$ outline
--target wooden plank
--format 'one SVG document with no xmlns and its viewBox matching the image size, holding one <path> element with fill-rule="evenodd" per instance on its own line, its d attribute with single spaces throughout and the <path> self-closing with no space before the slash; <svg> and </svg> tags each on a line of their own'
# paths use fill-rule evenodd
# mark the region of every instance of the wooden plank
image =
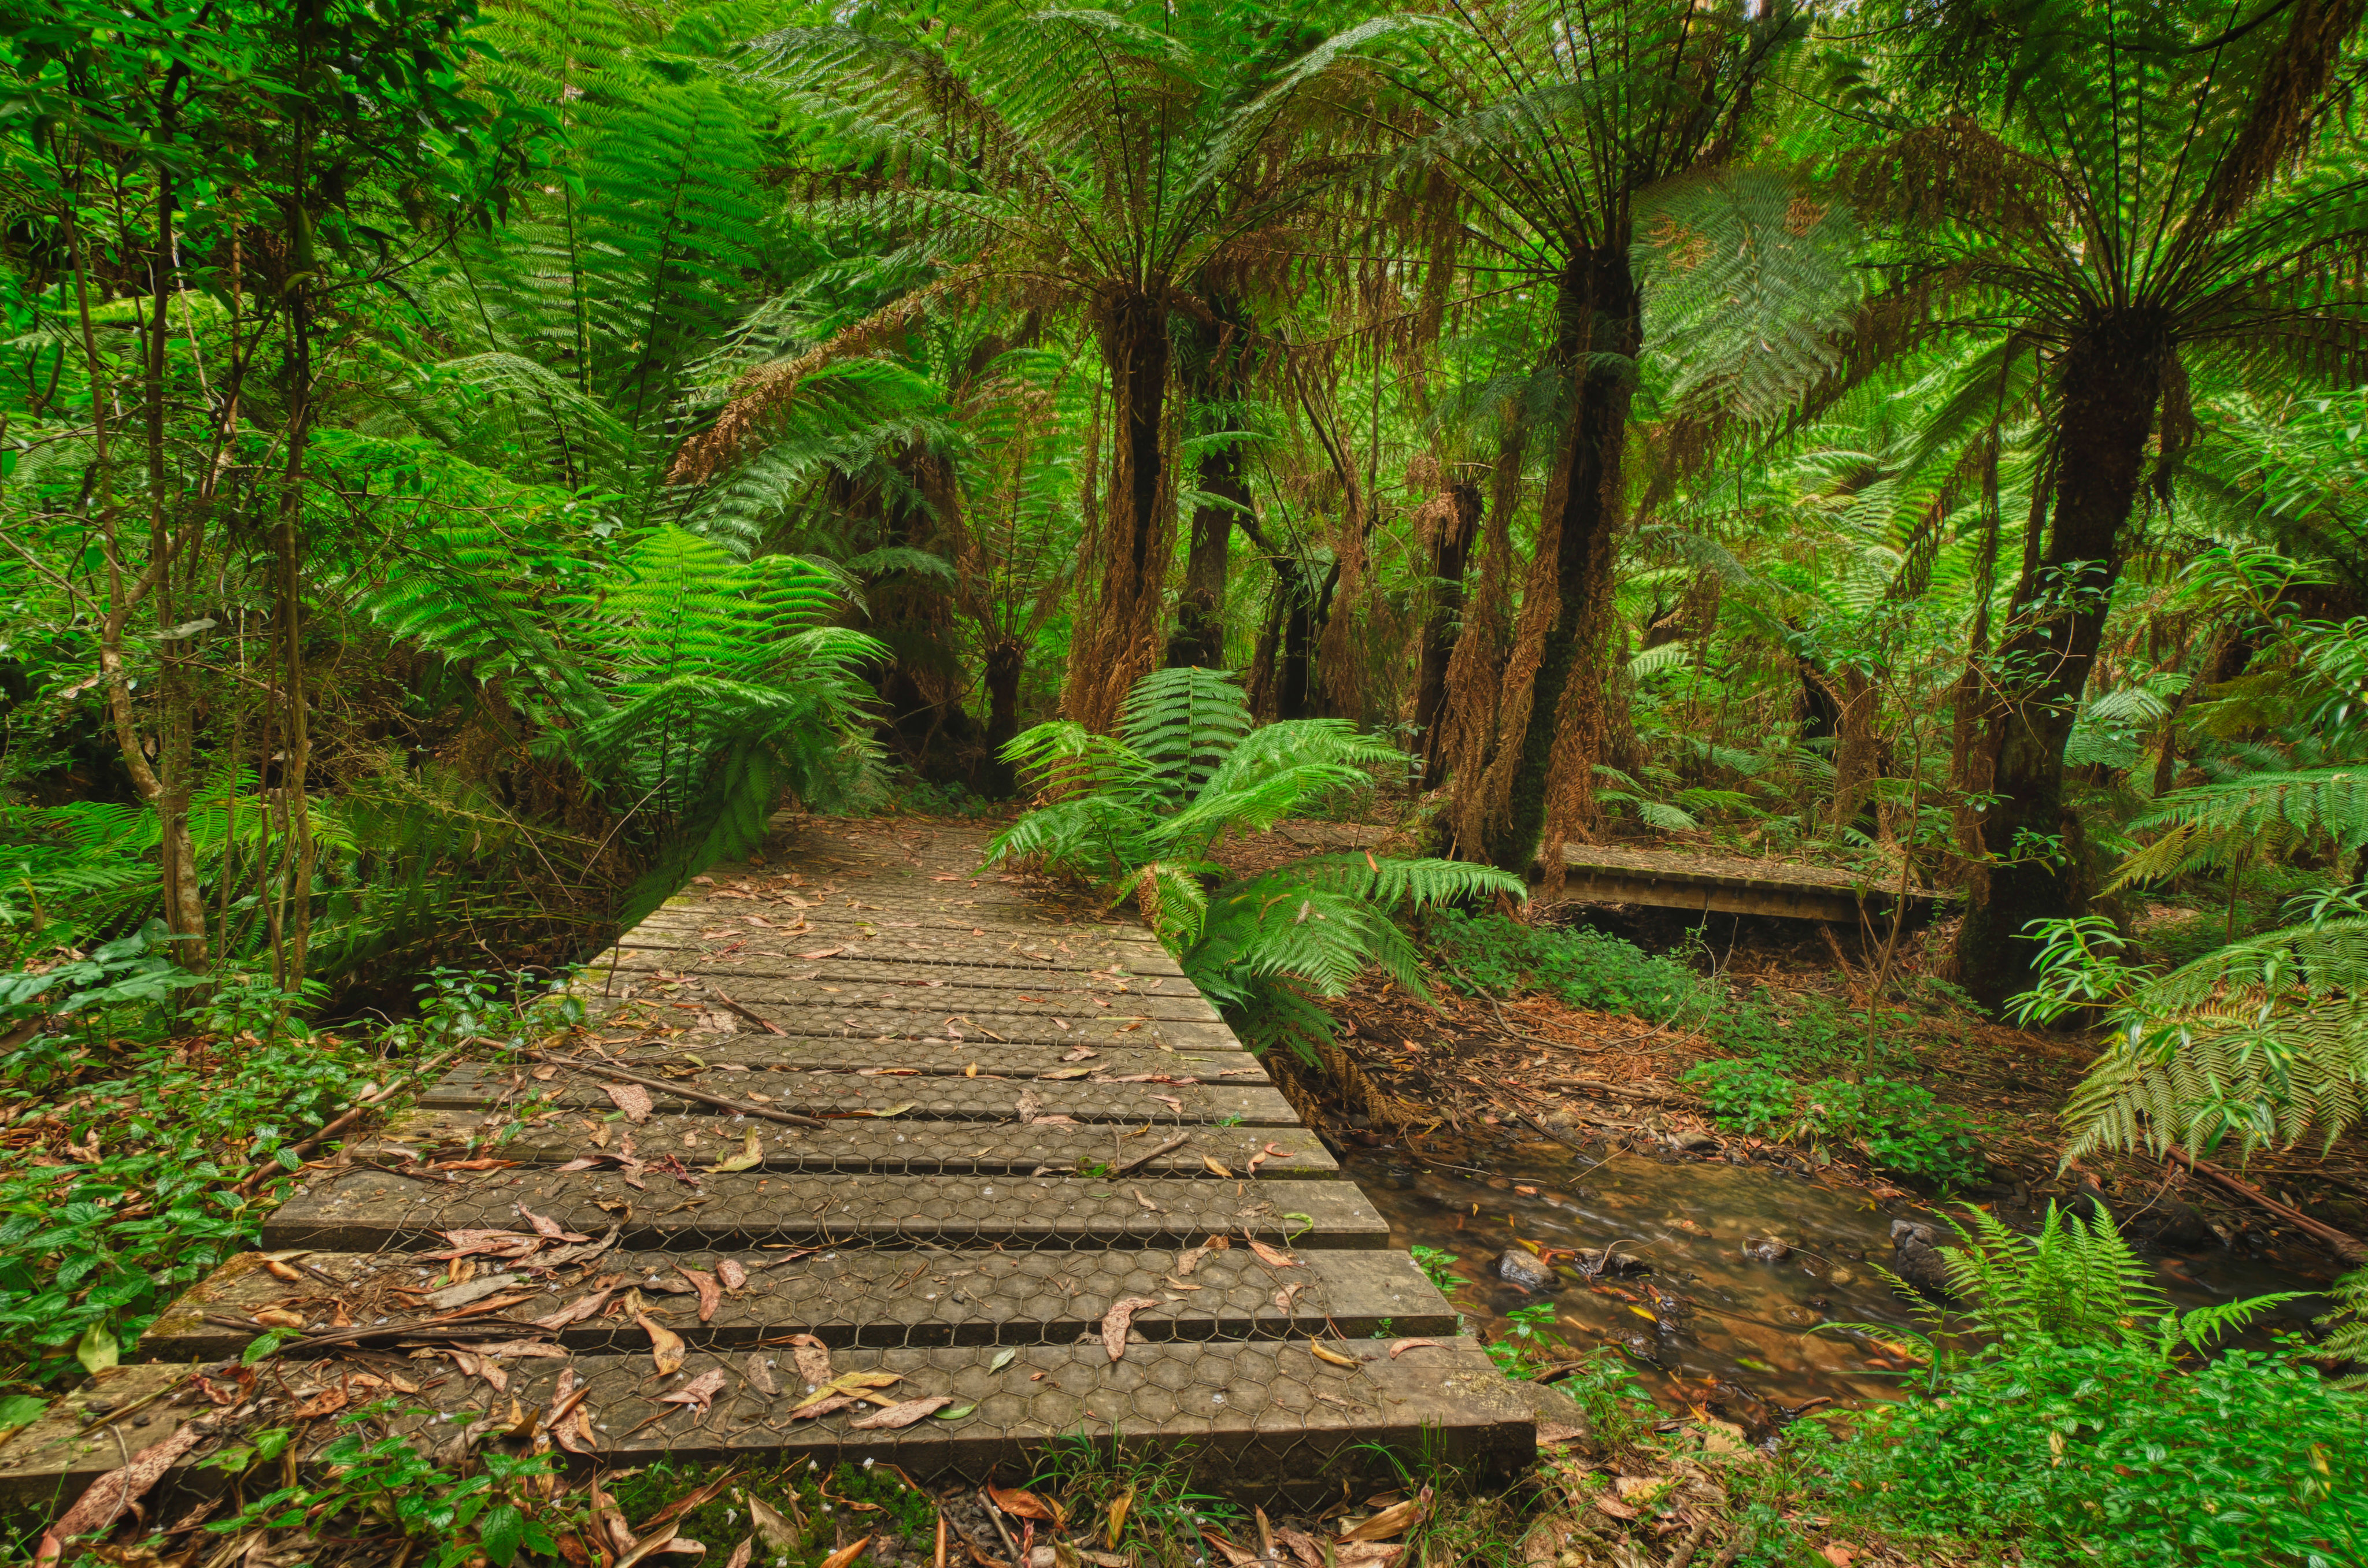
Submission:
<svg viewBox="0 0 2368 1568">
<path fill-rule="evenodd" d="M 528 1323 L 605 1289 L 607 1312 L 542 1336 L 576 1352 L 639 1353 L 648 1346 L 647 1334 L 624 1312 L 623 1286 L 638 1288 L 657 1319 L 691 1346 L 712 1350 L 784 1343 L 791 1334 L 811 1334 L 833 1347 L 1067 1344 L 1094 1330 L 1117 1300 L 1139 1296 L 1160 1303 L 1135 1320 L 1147 1341 L 1375 1335 L 1452 1337 L 1460 1326 L 1454 1310 L 1404 1254 L 1308 1249 L 1294 1268 L 1272 1268 L 1244 1245 L 1192 1258 L 1189 1277 L 1178 1277 L 1179 1252 L 1165 1248 L 1020 1254 L 829 1248 L 813 1252 L 611 1250 L 589 1264 L 562 1268 L 566 1287 L 491 1258 L 479 1270 L 515 1274 L 522 1283 L 501 1296 L 527 1298 L 485 1323 Z M 338 1291 L 308 1274 L 292 1284 L 266 1272 L 260 1254 L 245 1254 L 217 1271 L 156 1321 L 135 1348 L 140 1360 L 183 1362 L 234 1358 L 266 1328 L 250 1315 L 268 1307 L 303 1315 L 321 1332 L 333 1328 L 336 1299 L 347 1298 L 354 1322 L 380 1330 L 372 1343 L 387 1348 L 433 1313 L 395 1290 L 431 1290 L 446 1266 L 417 1262 L 406 1255 L 318 1252 L 300 1261 L 347 1283 Z M 680 1270 L 713 1271 L 727 1259 L 746 1271 L 742 1288 L 723 1292 L 710 1321 L 700 1322 L 695 1287 Z"/>
<path fill-rule="evenodd" d="M 316 1181 L 265 1221 L 261 1239 L 267 1250 L 299 1247 L 346 1252 L 434 1250 L 450 1229 L 518 1229 L 523 1210 L 592 1237 L 619 1227 L 620 1245 L 635 1249 L 839 1244 L 1070 1248 L 1190 1246 L 1217 1233 L 1298 1248 L 1386 1247 L 1389 1228 L 1354 1184 L 1340 1181 L 973 1176 L 965 1175 L 700 1173 L 696 1185 L 652 1168 L 635 1189 L 618 1170 L 565 1172 L 533 1167 L 491 1173 L 480 1180 L 438 1184 L 365 1166 Z"/>
</svg>

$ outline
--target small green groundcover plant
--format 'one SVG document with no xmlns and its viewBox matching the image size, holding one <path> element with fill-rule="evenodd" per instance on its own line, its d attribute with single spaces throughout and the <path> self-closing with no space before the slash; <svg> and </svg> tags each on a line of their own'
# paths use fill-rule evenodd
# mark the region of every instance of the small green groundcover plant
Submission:
<svg viewBox="0 0 2368 1568">
<path fill-rule="evenodd" d="M 1808 1144 L 1820 1152 L 1839 1148 L 1855 1149 L 1878 1166 L 1922 1181 L 1962 1184 L 1978 1179 L 1984 1171 L 1975 1123 L 1961 1111 L 1938 1102 L 1928 1089 L 1873 1074 L 1857 1082 L 1834 1076 L 1805 1085 L 1759 1061 L 1719 1060 L 1698 1064 L 1681 1080 L 1700 1092 L 1718 1124 L 1737 1132 Z"/>
<path fill-rule="evenodd" d="M 1292 721 L 1255 726 L 1241 690 L 1228 673 L 1184 666 L 1146 675 L 1129 693 L 1116 736 L 1098 735 L 1070 722 L 1040 725 L 1013 739 L 1002 755 L 1027 772 L 1049 801 L 1018 820 L 988 846 L 987 862 L 1025 859 L 1102 883 L 1113 904 L 1131 896 L 1196 985 L 1236 1019 L 1254 1049 L 1288 1041 L 1304 1052 L 1331 1034 L 1330 1019 L 1314 998 L 1339 994 L 1370 966 L 1420 997 L 1429 995 L 1417 953 L 1395 916 L 1458 899 L 1499 892 L 1524 898 L 1525 884 L 1502 870 L 1441 859 L 1389 858 L 1363 852 L 1308 856 L 1246 877 L 1233 877 L 1212 855 L 1227 833 L 1262 831 L 1370 784 L 1370 768 L 1404 768 L 1404 755 L 1340 720 Z"/>
<path fill-rule="evenodd" d="M 1830 1511 L 1897 1534 L 1972 1541 L 2023 1562 L 2101 1564 L 2106 1568 L 2347 1568 L 2368 1561 L 2368 1397 L 2336 1386 L 2290 1354 L 2210 1347 L 2293 1296 L 2265 1296 L 2178 1312 L 2110 1221 L 2047 1212 L 2037 1235 L 2020 1235 L 1970 1205 L 1945 1256 L 1957 1312 L 1918 1305 L 1931 1335 L 1912 1334 L 1926 1365 L 1921 1388 L 1853 1417 L 1849 1436 L 1827 1447 L 1810 1437 L 1801 1463 Z M 1826 1330 L 1900 1335 L 1896 1325 L 1828 1324 Z"/>
<path fill-rule="evenodd" d="M 1628 1014 L 1657 1024 L 1708 1006 L 1716 994 L 1709 984 L 1678 959 L 1648 954 L 1621 937 L 1584 928 L 1556 928 L 1529 925 L 1497 913 L 1478 914 L 1449 909 L 1431 924 L 1428 934 L 1455 984 L 1472 994 L 1507 995 L 1525 991 L 1543 991 L 1575 1008 Z"/>
</svg>

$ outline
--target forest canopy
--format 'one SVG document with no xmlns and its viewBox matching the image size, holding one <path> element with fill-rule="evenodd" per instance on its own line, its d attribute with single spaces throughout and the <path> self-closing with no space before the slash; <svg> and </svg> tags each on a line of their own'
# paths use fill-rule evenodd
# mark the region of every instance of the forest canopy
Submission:
<svg viewBox="0 0 2368 1568">
<path fill-rule="evenodd" d="M 1047 789 L 1041 722 L 1115 737 L 1138 684 L 1162 668 L 1235 672 L 1245 722 L 1326 722 L 1326 744 L 1410 780 L 1446 897 L 1452 862 L 1557 879 L 1565 846 L 1639 836 L 1838 864 L 1959 900 L 1949 979 L 1992 1012 L 2112 1023 L 2112 1044 L 2074 1107 L 2076 1144 L 2331 1138 L 2358 1118 L 2368 1048 L 2354 998 L 2362 941 L 2362 446 L 2368 176 L 2355 133 L 2359 0 L 2011 0 L 1945 5 L 1454 4 L 1419 11 L 1219 4 L 1088 9 L 237 0 L 174 10 L 17 3 L 6 29 L 0 404 L 0 850 L 11 929 L 26 950 L 119 938 L 198 985 L 231 975 L 347 1010 L 461 949 L 561 964 L 757 835 L 784 798 L 828 811 L 904 791 L 952 809 Z M 2165 890 L 2220 911 L 2149 960 L 2138 927 Z"/>
</svg>

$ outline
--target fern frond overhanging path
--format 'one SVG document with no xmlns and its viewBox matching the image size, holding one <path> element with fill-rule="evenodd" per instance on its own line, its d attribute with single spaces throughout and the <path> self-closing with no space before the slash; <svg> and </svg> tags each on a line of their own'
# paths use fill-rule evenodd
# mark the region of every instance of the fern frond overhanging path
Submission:
<svg viewBox="0 0 2368 1568">
<path fill-rule="evenodd" d="M 558 1426 L 561 1446 L 602 1463 L 879 1459 L 924 1480 L 1017 1480 L 1056 1438 L 1083 1434 L 1184 1459 L 1204 1483 L 1264 1496 L 1326 1493 L 1397 1458 L 1519 1466 L 1534 1453 L 1534 1418 L 1315 1138 L 1165 951 L 1139 927 L 1012 876 L 977 872 L 985 834 L 941 827 L 782 819 L 762 865 L 716 867 L 621 939 L 587 977 L 598 1021 L 574 1055 L 453 1072 L 414 1111 L 312 1181 L 266 1223 L 263 1253 L 233 1260 L 158 1320 L 129 1365 L 104 1375 L 0 1450 L 0 1489 L 60 1497 L 123 1462 L 106 1421 L 203 1363 L 233 1362 L 277 1312 L 295 1315 L 311 1335 L 358 1328 L 369 1339 L 288 1351 L 245 1385 L 213 1375 L 214 1403 L 191 1378 L 121 1435 L 135 1454 L 203 1419 L 227 1433 L 412 1385 L 439 1415 L 427 1441 L 565 1406 L 568 1388 L 591 1392 Z M 826 1349 L 830 1374 L 894 1373 L 856 1403 L 813 1415 L 802 1335 Z M 668 1086 L 825 1122 L 811 1129 L 733 1113 Z M 856 1427 L 883 1404 L 943 1401 L 903 1427 Z M 565 1065 L 591 1061 L 662 1086 L 643 1088 Z M 306 1426 L 314 1449 L 336 1433 L 333 1410 Z M 661 1374 L 653 1355 L 678 1340 L 679 1369 Z M 705 1385 L 712 1409 L 665 1400 Z M 575 1321 L 536 1325 L 605 1290 Z M 449 1253 L 477 1247 L 456 1286 Z M 1132 1326 L 1105 1327 L 1132 1301 Z"/>
</svg>

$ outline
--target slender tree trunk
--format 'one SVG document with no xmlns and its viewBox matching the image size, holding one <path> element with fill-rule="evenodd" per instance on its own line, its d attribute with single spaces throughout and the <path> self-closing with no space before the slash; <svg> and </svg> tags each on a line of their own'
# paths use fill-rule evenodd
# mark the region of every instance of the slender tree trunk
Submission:
<svg viewBox="0 0 2368 1568">
<path fill-rule="evenodd" d="M 1479 534 L 1483 502 L 1477 486 L 1467 483 L 1452 485 L 1437 497 L 1429 564 L 1433 593 L 1431 608 L 1425 628 L 1414 718 L 1427 784 L 1437 782 L 1441 754 L 1439 719 L 1447 699 L 1447 678 L 1463 609 L 1463 582 L 1471 551 Z"/>
<path fill-rule="evenodd" d="M 1017 790 L 1015 768 L 1001 758 L 1001 750 L 1019 731 L 1019 698 L 1025 660 L 1025 643 L 1018 637 L 1005 636 L 986 648 L 984 663 L 984 676 L 990 704 L 985 737 L 988 757 L 982 774 L 986 794 L 1006 799 Z"/>
<path fill-rule="evenodd" d="M 1336 559 L 1320 577 L 1296 562 L 1284 567 L 1289 604 L 1283 623 L 1278 676 L 1277 718 L 1292 721 L 1319 716 L 1318 671 L 1315 655 L 1328 617 L 1341 570 Z"/>
<path fill-rule="evenodd" d="M 2078 824 L 2064 806 L 2064 750 L 2099 642 L 2121 560 L 2121 539 L 2142 481 L 2168 357 L 2162 322 L 2148 312 L 2130 311 L 2100 323 L 2066 350 L 2057 373 L 2060 409 L 2052 499 L 2053 525 L 2044 553 L 2018 587 L 2001 647 L 1988 672 L 1989 705 L 1980 745 L 1989 756 L 1989 802 L 1977 815 L 1986 875 L 1978 878 L 1955 947 L 1960 983 L 1978 1001 L 1994 1009 L 2031 983 L 2037 947 L 2025 929 L 2032 921 L 2064 917 L 2085 908 Z"/>
<path fill-rule="evenodd" d="M 176 560 L 174 498 L 165 451 L 167 354 L 175 183 L 168 173 L 159 173 L 157 202 L 158 225 L 150 271 L 153 310 L 146 335 L 142 391 L 150 511 L 150 556 L 155 576 L 154 598 L 160 662 L 158 690 L 156 790 L 152 801 L 160 820 L 163 910 L 177 962 L 193 971 L 207 965 L 207 920 L 188 820 L 194 767 L 195 695 L 188 667 L 194 634 L 176 634 L 181 607 L 173 568 Z M 195 552 L 195 540 L 178 540 L 179 552 Z"/>
<path fill-rule="evenodd" d="M 1534 562 L 1530 585 L 1550 596 L 1533 614 L 1526 603 L 1507 676 L 1520 712 L 1508 712 L 1502 741 L 1508 754 L 1489 770 L 1506 772 L 1504 807 L 1492 813 L 1486 851 L 1492 864 L 1525 875 L 1534 861 L 1550 815 L 1584 827 L 1594 816 L 1593 768 L 1603 728 L 1601 649 L 1609 620 L 1614 539 L 1621 511 L 1621 480 L 1634 361 L 1640 344 L 1640 300 L 1624 245 L 1602 247 L 1576 256 L 1560 286 L 1558 355 L 1575 379 L 1574 405 L 1551 472 L 1542 506 L 1539 550 L 1551 560 Z"/>
<path fill-rule="evenodd" d="M 1168 666 L 1225 667 L 1224 618 L 1232 533 L 1235 518 L 1247 512 L 1250 498 L 1241 446 L 1231 439 L 1204 451 L 1198 463 L 1197 484 L 1205 498 L 1194 507 L 1177 628 L 1167 648 Z M 1203 437 L 1212 437 L 1235 428 L 1247 352 L 1247 324 L 1239 300 L 1213 289 L 1209 294 L 1212 320 L 1197 324 L 1183 376 Z"/>
<path fill-rule="evenodd" d="M 1847 662 L 1839 672 L 1836 692 L 1837 725 L 1834 758 L 1836 775 L 1830 826 L 1838 835 L 1857 822 L 1878 775 L 1875 724 L 1878 693 L 1863 670 Z"/>
<path fill-rule="evenodd" d="M 1069 718 L 1098 733 L 1112 730 L 1127 690 L 1154 665 L 1159 651 L 1155 640 L 1167 567 L 1166 530 L 1171 520 L 1162 437 L 1162 418 L 1170 353 L 1165 306 L 1147 295 L 1122 297 L 1107 308 L 1102 326 L 1103 349 L 1113 394 L 1113 460 L 1102 540 L 1099 593 L 1074 644 L 1064 709 Z"/>
</svg>

